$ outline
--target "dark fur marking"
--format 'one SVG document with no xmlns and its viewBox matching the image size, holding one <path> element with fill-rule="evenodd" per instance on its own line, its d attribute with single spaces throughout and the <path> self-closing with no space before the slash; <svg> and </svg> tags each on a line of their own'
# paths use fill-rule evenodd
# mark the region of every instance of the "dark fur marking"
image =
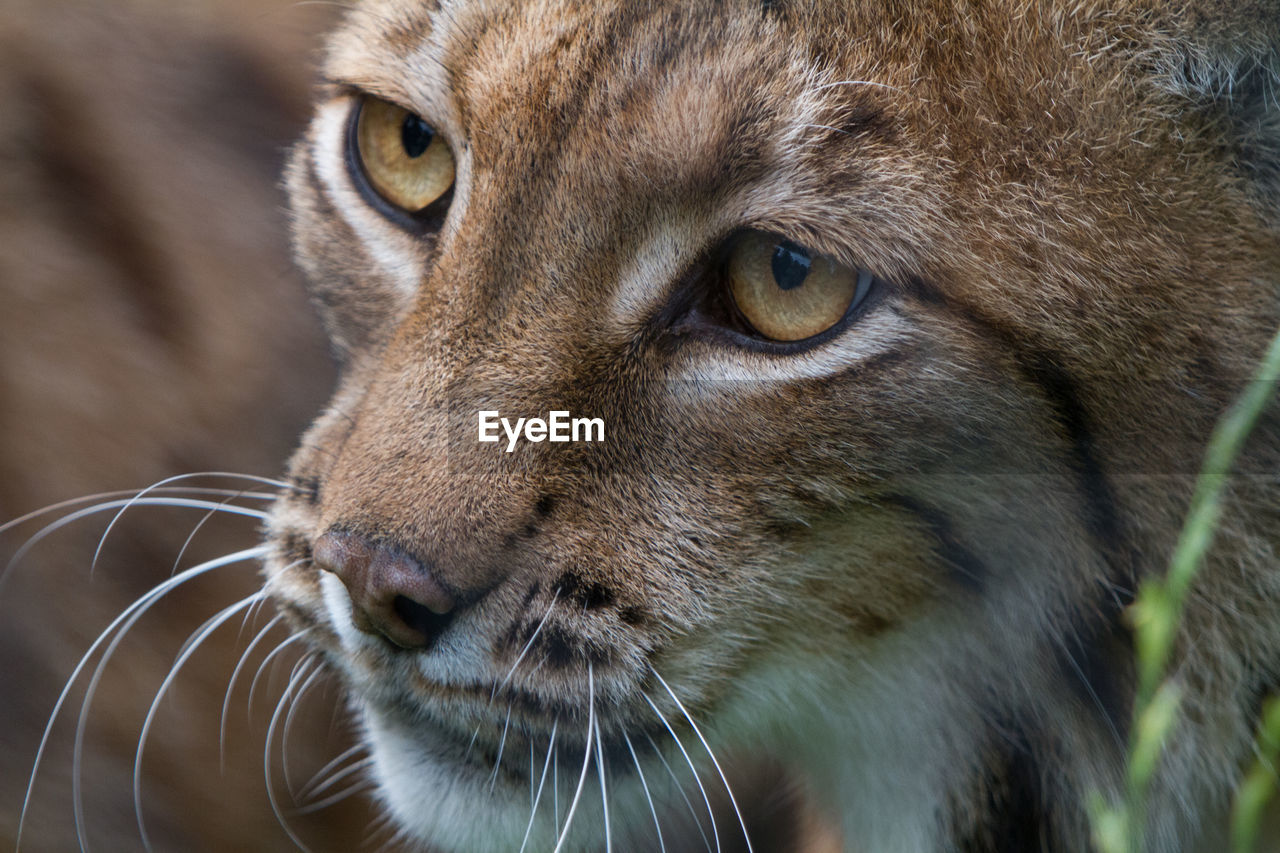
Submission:
<svg viewBox="0 0 1280 853">
<path fill-rule="evenodd" d="M 312 506 L 319 505 L 322 483 L 320 478 L 315 476 L 289 478 L 290 482 L 306 503 Z"/>
<path fill-rule="evenodd" d="M 549 666 L 556 668 L 564 668 L 575 662 L 578 657 L 576 639 L 560 628 L 547 625 L 539 635 L 533 650 L 543 658 Z"/>
<path fill-rule="evenodd" d="M 306 537 L 296 532 L 291 532 L 284 535 L 279 542 L 286 563 L 305 562 L 310 562 L 312 558 L 312 551 L 311 546 Z"/>
<path fill-rule="evenodd" d="M 561 597 L 571 602 L 576 603 L 586 610 L 596 610 L 612 605 L 616 599 L 614 592 L 607 587 L 595 581 L 588 580 L 583 578 L 575 572 L 570 571 L 563 574 L 556 583 Z"/>
<path fill-rule="evenodd" d="M 1099 604 L 1089 613 L 1080 612 L 1072 622 L 1072 630 L 1054 650 L 1068 678 L 1081 700 L 1096 708 L 1121 744 L 1126 738 L 1135 685 L 1134 681 L 1132 636 L 1122 618 L 1124 609 L 1133 601 L 1135 561 L 1125 542 L 1113 489 L 1093 450 L 1093 439 L 1087 413 L 1068 374 L 1047 353 L 1024 350 L 1019 359 L 1028 378 L 1041 388 L 1070 439 L 1072 468 L 1078 479 L 1087 529 L 1110 568 L 1110 578 L 1099 592 Z"/>
<path fill-rule="evenodd" d="M 952 836 L 960 839 L 955 849 L 961 853 L 1068 853 L 1054 833 L 1045 794 L 1043 776 L 1026 732 L 1018 727 L 1000 727 L 1000 732 L 992 731 L 990 748 L 992 755 L 984 778 L 976 780 L 978 802 L 960 804 L 952 820 L 959 826 Z M 973 814 L 981 815 L 976 826 L 964 818 Z"/>
<path fill-rule="evenodd" d="M 541 620 L 527 621 L 517 618 L 511 622 L 510 626 L 503 634 L 498 644 L 498 648 L 511 650 L 517 647 L 522 649 L 532 638 L 537 631 Z M 541 582 L 534 582 L 529 588 L 522 600 L 519 609 L 522 615 L 527 614 L 532 603 L 542 590 Z"/>
<path fill-rule="evenodd" d="M 903 495 L 886 495 L 883 500 L 904 510 L 919 520 L 931 535 L 935 543 L 934 552 L 948 569 L 951 580 L 963 588 L 979 594 L 983 591 L 990 573 L 983 561 L 956 537 L 952 523 L 946 514 L 937 508 L 923 504 L 914 498 Z"/>
<path fill-rule="evenodd" d="M 1067 456 L 1065 461 L 1076 478 L 1082 522 L 1109 568 L 1108 577 L 1101 581 L 1100 602 L 1090 613 L 1079 612 L 1068 635 L 1053 650 L 1070 686 L 1087 705 L 1096 708 L 1109 728 L 1123 739 L 1133 698 L 1134 685 L 1132 637 L 1122 619 L 1123 610 L 1132 602 L 1137 562 L 1124 534 L 1119 507 L 1112 485 L 1095 452 L 1089 413 L 1060 357 L 1022 341 L 1021 332 L 985 316 L 973 307 L 955 303 L 929 284 L 919 279 L 909 282 L 908 291 L 922 303 L 942 307 L 965 320 L 1011 355 L 1026 381 L 1038 387 L 1063 432 Z"/>
<path fill-rule="evenodd" d="M 550 515 L 556 505 L 556 499 L 550 495 L 543 495 L 535 505 L 535 511 L 539 516 L 544 518 Z"/>
<path fill-rule="evenodd" d="M 1126 742 L 1134 697 L 1135 674 L 1133 665 L 1134 653 L 1131 634 L 1122 619 L 1122 612 L 1111 596 L 1103 594 L 1097 608 L 1090 613 L 1077 612 L 1070 622 L 1070 630 L 1053 649 L 1056 660 L 1067 681 L 1084 705 L 1098 709 L 1120 748 Z"/>
<path fill-rule="evenodd" d="M 649 620 L 649 614 L 644 608 L 637 606 L 625 606 L 620 609 L 618 613 L 620 621 L 628 625 L 635 627 L 640 627 L 646 624 Z"/>
</svg>

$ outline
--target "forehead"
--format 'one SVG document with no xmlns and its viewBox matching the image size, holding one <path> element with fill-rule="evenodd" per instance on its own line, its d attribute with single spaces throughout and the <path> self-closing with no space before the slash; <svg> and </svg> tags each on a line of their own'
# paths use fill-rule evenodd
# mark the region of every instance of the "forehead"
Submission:
<svg viewBox="0 0 1280 853">
<path fill-rule="evenodd" d="M 359 5 L 332 44 L 329 75 L 430 113 L 433 121 L 456 125 L 479 169 L 504 156 L 565 156 L 565 148 L 588 152 L 597 165 L 624 163 L 633 174 L 660 183 L 665 172 L 710 180 L 714 175 L 695 175 L 697 165 L 735 176 L 773 161 L 783 152 L 803 151 L 799 137 L 843 133 L 846 113 L 869 114 L 864 104 L 886 94 L 851 87 L 824 89 L 824 84 L 842 83 L 846 68 L 837 68 L 832 55 L 799 33 L 812 29 L 756 0 L 694 4 L 562 2 L 490 3 L 459 0 L 437 4 L 404 0 L 377 0 Z M 591 168 L 591 162 L 576 162 L 574 169 Z"/>
</svg>

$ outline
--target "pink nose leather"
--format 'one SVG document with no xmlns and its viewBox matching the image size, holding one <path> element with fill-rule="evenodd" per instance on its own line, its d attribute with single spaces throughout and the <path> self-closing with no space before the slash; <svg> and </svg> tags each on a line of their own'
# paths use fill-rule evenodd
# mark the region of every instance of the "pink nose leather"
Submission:
<svg viewBox="0 0 1280 853">
<path fill-rule="evenodd" d="M 334 573 L 346 587 L 353 605 L 352 622 L 359 631 L 383 637 L 397 646 L 407 649 L 421 649 L 429 647 L 449 623 L 456 603 L 453 598 L 422 564 L 401 552 L 350 532 L 328 532 L 319 537 L 314 544 L 313 555 L 317 568 Z"/>
</svg>

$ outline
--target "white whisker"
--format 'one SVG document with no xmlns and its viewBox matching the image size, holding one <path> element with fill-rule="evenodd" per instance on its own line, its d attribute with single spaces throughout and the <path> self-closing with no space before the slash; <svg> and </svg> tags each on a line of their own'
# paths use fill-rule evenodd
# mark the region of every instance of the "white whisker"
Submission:
<svg viewBox="0 0 1280 853">
<path fill-rule="evenodd" d="M 2 589 L 13 567 L 22 561 L 29 552 L 41 541 L 63 527 L 85 517 L 130 505 L 146 505 L 204 509 L 216 508 L 228 514 L 245 516 L 264 521 L 269 517 L 266 512 L 245 507 L 227 506 L 209 501 L 181 498 L 151 498 L 110 501 L 79 510 L 45 526 L 28 538 L 9 560 L 0 576 L 0 589 Z"/>
<path fill-rule="evenodd" d="M 695 825 L 698 829 L 707 850 L 711 851 L 711 839 L 707 836 L 699 814 L 692 801 L 688 796 L 675 771 L 668 762 L 660 749 L 650 736 L 646 733 L 646 738 L 651 748 L 667 772 L 677 791 L 685 803 Z"/>
<path fill-rule="evenodd" d="M 608 799 L 606 784 L 606 768 L 603 751 L 601 731 L 598 723 L 595 727 L 595 739 L 596 765 L 601 789 L 606 847 L 606 853 L 612 853 L 612 840 Z"/>
<path fill-rule="evenodd" d="M 327 775 L 335 771 L 344 763 L 366 749 L 365 744 L 359 743 L 345 750 L 318 770 L 312 777 L 300 790 L 298 796 L 302 799 L 308 799 L 326 789 L 349 773 L 350 767 L 344 768 L 333 776 L 326 779 Z"/>
<path fill-rule="evenodd" d="M 267 551 L 266 547 L 259 546 L 212 560 L 187 570 L 165 581 L 134 601 L 123 611 L 102 631 L 82 657 L 67 680 L 54 706 L 41 738 L 33 764 L 19 819 L 15 848 L 19 846 L 37 774 L 55 722 L 75 683 L 90 661 L 121 623 L 129 622 L 135 615 L 139 615 L 170 591 L 192 579 L 208 572 L 235 563 L 262 557 Z"/>
<path fill-rule="evenodd" d="M 366 770 L 374 765 L 374 758 L 367 756 L 342 768 L 318 785 L 305 796 L 298 798 L 305 801 L 308 806 L 312 804 L 317 796 L 337 785 L 342 780 Z"/>
<path fill-rule="evenodd" d="M 138 489 L 122 489 L 81 496 L 45 506 L 0 524 L 0 535 L 36 518 L 74 506 L 96 502 L 135 497 L 140 493 Z M 174 487 L 158 487 L 153 493 L 191 496 L 222 497 L 233 495 L 255 500 L 274 501 L 279 497 L 276 493 L 248 492 L 241 490 L 223 489 L 203 487 Z"/>
<path fill-rule="evenodd" d="M 188 659 L 212 633 L 235 614 L 265 595 L 265 592 L 259 592 L 223 609 L 218 615 L 178 657 L 158 689 L 144 721 L 140 734 L 133 767 L 133 793 L 135 813 L 144 848 L 150 852 L 151 848 L 149 838 L 146 831 L 141 802 L 141 769 L 145 747 L 149 732 L 161 702 L 167 691 Z"/>
<path fill-rule="evenodd" d="M 197 534 L 204 526 L 219 510 L 210 508 L 194 526 L 184 541 L 177 554 L 170 572 L 171 576 L 176 573 L 187 550 Z M 240 492 L 226 497 L 218 503 L 224 508 L 240 496 Z"/>
<path fill-rule="evenodd" d="M 559 853 L 567 839 L 574 815 L 586 782 L 592 752 L 591 745 L 595 728 L 593 668 L 589 662 L 588 667 L 589 691 L 589 715 L 583 762 L 579 780 L 574 795 L 567 812 L 563 828 L 560 832 L 553 853 Z"/>
<path fill-rule="evenodd" d="M 549 768 L 552 762 L 552 757 L 556 741 L 558 726 L 558 716 L 554 721 L 546 757 L 535 797 L 531 806 L 531 813 L 524 837 L 518 853 L 523 853 L 528 843 L 535 820 Z"/>
<path fill-rule="evenodd" d="M 628 735 L 624 732 L 623 737 L 635 765 L 653 820 L 661 853 L 666 853 L 664 841 L 656 808 L 640 762 Z"/>
<path fill-rule="evenodd" d="M 496 783 L 508 733 L 512 709 L 512 705 L 509 704 L 505 722 L 499 745 L 494 767 L 489 782 L 489 794 L 493 793 Z"/>
<path fill-rule="evenodd" d="M 308 658 L 304 657 L 291 673 L 290 679 L 272 715 L 267 732 L 263 755 L 263 769 L 265 785 L 270 805 L 278 823 L 295 845 L 306 853 L 310 853 L 309 849 L 288 823 L 281 809 L 271 781 L 271 750 L 275 733 L 280 717 L 294 690 L 307 672 Z"/>
<path fill-rule="evenodd" d="M 277 614 L 255 636 L 240 657 L 229 680 L 221 712 L 219 730 L 219 746 L 220 770 L 225 770 L 225 754 L 226 722 L 229 705 L 234 687 L 240 673 L 258 644 L 277 624 L 283 620 L 283 615 Z"/>
<path fill-rule="evenodd" d="M 303 697 L 314 685 L 323 673 L 323 669 L 317 666 L 315 670 L 302 684 L 295 693 L 286 716 L 281 736 L 282 769 L 287 789 L 291 797 L 296 803 L 297 795 L 292 780 L 289 766 L 288 751 L 289 736 L 294 719 Z"/>
<path fill-rule="evenodd" d="M 306 629 L 298 633 L 291 635 L 275 647 L 263 660 L 260 664 L 251 683 L 247 706 L 251 716 L 254 699 L 259 681 L 267 666 L 274 659 L 285 649 L 302 638 L 309 633 L 310 629 Z"/>
<path fill-rule="evenodd" d="M 715 815 L 708 795 L 693 761 L 672 727 L 652 699 L 642 692 L 642 696 L 654 711 L 661 721 L 684 757 L 693 774 L 694 780 L 700 790 L 710 818 L 716 853 L 720 853 L 721 847 Z"/>
<path fill-rule="evenodd" d="M 349 798 L 354 795 L 374 788 L 376 783 L 370 779 L 363 779 L 322 800 L 294 809 L 294 815 L 308 815 L 330 807 Z M 361 768 L 367 766 L 367 762 L 361 762 Z"/>
<path fill-rule="evenodd" d="M 752 853 L 752 848 L 745 822 L 733 792 L 725 774 L 719 762 L 701 731 L 684 705 L 672 689 L 656 670 L 650 667 L 650 671 L 670 696 L 688 722 L 707 752 L 720 777 L 734 809 L 744 836 L 744 840 L 747 846 L 748 853 Z"/>
<path fill-rule="evenodd" d="M 150 608 L 150 603 L 137 611 L 121 626 L 103 652 L 88 683 L 78 716 L 73 744 L 72 775 L 72 787 L 73 809 L 78 836 L 82 836 L 84 822 L 81 777 L 84 744 L 86 739 L 87 726 L 90 716 L 89 712 L 101 679 L 120 645 L 137 622 Z M 192 634 L 179 650 L 177 657 L 181 657 L 190 646 L 192 638 L 204 636 L 204 631 L 226 611 L 222 611 L 200 625 Z M 266 597 L 260 594 L 245 600 L 250 602 Z M 87 844 L 81 839 L 81 849 L 87 848 Z M 241 606 L 246 602 L 242 601 L 237 604 Z"/>
<path fill-rule="evenodd" d="M 174 482 L 199 476 L 217 476 L 217 474 L 210 475 L 202 474 L 186 474 L 166 478 L 140 491 L 137 496 L 126 501 L 108 524 L 101 537 L 90 564 L 90 574 L 92 574 L 108 537 L 118 521 L 131 506 L 138 505 L 147 500 L 147 496 L 157 488 Z M 226 507 L 218 504 L 210 504 L 209 509 L 219 509 L 226 510 Z M 261 517 L 265 519 L 266 513 L 260 513 Z"/>
</svg>

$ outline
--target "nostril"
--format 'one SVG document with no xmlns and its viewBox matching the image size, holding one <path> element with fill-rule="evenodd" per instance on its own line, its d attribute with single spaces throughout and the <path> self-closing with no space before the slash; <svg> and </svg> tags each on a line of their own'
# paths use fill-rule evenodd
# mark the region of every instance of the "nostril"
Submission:
<svg viewBox="0 0 1280 853">
<path fill-rule="evenodd" d="M 352 621 L 356 628 L 366 633 L 378 634 L 404 649 L 430 647 L 451 621 L 456 601 L 426 566 L 404 553 L 384 543 L 375 543 L 357 534 L 346 532 L 327 532 L 317 539 L 313 551 L 317 566 L 335 574 L 345 585 L 352 603 Z"/>
<path fill-rule="evenodd" d="M 441 634 L 453 618 L 453 611 L 438 613 L 428 607 L 402 595 L 397 595 L 392 602 L 393 611 L 405 626 L 422 635 L 430 643 Z"/>
</svg>

